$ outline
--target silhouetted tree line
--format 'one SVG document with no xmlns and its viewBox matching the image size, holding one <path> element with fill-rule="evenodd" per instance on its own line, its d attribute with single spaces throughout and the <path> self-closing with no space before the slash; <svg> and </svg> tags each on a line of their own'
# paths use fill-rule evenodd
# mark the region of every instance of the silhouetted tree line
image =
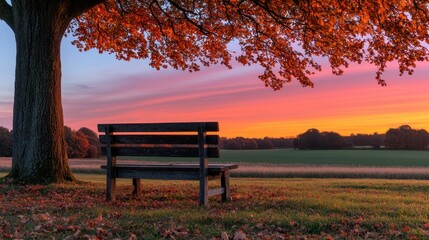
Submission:
<svg viewBox="0 0 429 240">
<path fill-rule="evenodd" d="M 404 149 L 419 150 L 426 149 L 429 144 L 429 135 L 427 131 L 423 129 L 412 129 L 409 125 L 404 125 L 397 128 L 391 128 L 386 132 L 385 147 L 392 149 Z"/>
<path fill-rule="evenodd" d="M 345 137 L 346 142 L 347 142 L 353 147 L 371 147 L 375 149 L 379 149 L 381 146 L 385 145 L 385 134 L 374 133 L 372 134 L 352 134 L 349 136 Z"/>
<path fill-rule="evenodd" d="M 223 149 L 235 150 L 258 149 L 264 149 L 285 148 L 293 148 L 293 138 L 273 138 L 269 137 L 261 138 L 252 138 L 236 137 L 234 138 L 221 138 L 220 148 Z"/>
<path fill-rule="evenodd" d="M 351 134 L 350 136 L 344 137 L 337 133 L 333 132 L 321 132 L 316 129 L 310 129 L 303 133 L 298 135 L 293 142 L 293 147 L 296 149 L 348 149 L 356 147 L 363 147 L 361 146 L 371 147 L 374 149 L 379 149 L 382 145 L 387 149 L 421 150 L 427 149 L 429 144 L 429 133 L 423 129 L 412 129 L 409 125 L 404 125 L 397 128 L 391 128 L 384 134 L 380 134 L 376 133 L 372 134 Z"/>
<path fill-rule="evenodd" d="M 70 127 L 64 126 L 65 134 L 65 138 L 67 145 L 68 158 L 95 158 L 100 156 L 100 148 L 101 144 L 99 142 L 98 136 L 95 132 L 88 128 L 83 127 L 76 131 L 71 129 Z M 12 138 L 13 136 L 12 131 L 10 131 L 6 128 L 0 126 L 0 157 L 11 157 L 13 149 L 13 144 Z"/>
<path fill-rule="evenodd" d="M 333 132 L 320 132 L 316 129 L 310 129 L 305 132 L 299 135 L 293 140 L 293 145 L 295 149 L 342 149 L 347 147 L 347 143 L 343 137 L 337 133 Z"/>
<path fill-rule="evenodd" d="M 373 134 L 352 134 L 349 136 L 342 136 L 338 133 L 325 131 L 321 132 L 317 129 L 312 128 L 294 138 L 274 138 L 270 137 L 260 138 L 246 138 L 242 137 L 228 138 L 221 138 L 220 145 L 220 149 L 239 150 L 262 149 L 291 148 L 300 149 L 348 149 L 356 147 L 370 147 L 374 149 L 378 149 L 382 146 L 388 149 L 419 150 L 427 149 L 429 144 L 429 133 L 424 129 L 413 129 L 407 125 L 403 125 L 398 128 L 391 128 L 384 134 L 375 133 Z M 88 128 L 83 127 L 78 130 L 73 130 L 69 127 L 65 126 L 65 139 L 67 143 L 67 148 L 69 158 L 95 158 L 100 156 L 100 145 L 97 133 Z M 12 131 L 0 126 L 0 157 L 11 157 L 13 148 Z"/>
</svg>

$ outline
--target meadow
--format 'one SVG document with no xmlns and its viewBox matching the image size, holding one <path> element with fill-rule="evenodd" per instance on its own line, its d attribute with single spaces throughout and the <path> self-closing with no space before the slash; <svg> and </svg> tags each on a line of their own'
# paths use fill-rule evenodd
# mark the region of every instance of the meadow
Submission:
<svg viewBox="0 0 429 240">
<path fill-rule="evenodd" d="M 212 159 L 209 161 L 216 162 L 253 163 L 287 164 L 290 165 L 332 165 L 376 167 L 392 167 L 396 166 L 417 167 L 429 167 L 429 151 L 388 150 L 302 150 L 280 149 L 272 149 L 268 150 L 221 150 L 221 159 Z M 130 159 L 153 161 L 153 158 L 146 158 L 142 157 L 134 158 L 126 157 Z M 171 162 L 172 158 L 156 158 L 156 161 Z M 180 159 L 183 161 L 195 161 L 195 159 Z"/>
<path fill-rule="evenodd" d="M 429 151 L 389 150 L 302 150 L 280 149 L 273 149 L 271 150 L 221 150 L 221 159 L 210 159 L 210 162 L 233 163 L 238 163 L 240 167 L 231 173 L 234 177 L 265 177 L 272 178 L 293 177 L 316 178 L 377 178 L 400 179 L 429 179 Z M 136 157 L 126 157 L 135 161 L 154 161 L 154 158 Z M 156 158 L 156 161 L 163 162 L 171 162 L 172 158 Z M 195 159 L 179 159 L 182 161 L 195 162 Z"/>
<path fill-rule="evenodd" d="M 208 208 L 202 208 L 197 205 L 198 194 L 196 182 L 178 181 L 153 181 L 143 180 L 142 198 L 138 199 L 129 194 L 131 190 L 130 181 L 119 181 L 119 200 L 113 203 L 104 202 L 104 176 L 97 174 L 77 174 L 76 176 L 85 183 L 76 184 L 40 186 L 39 185 L 23 186 L 0 183 L 0 238 L 5 239 L 420 239 L 429 238 L 429 183 L 425 181 L 408 180 L 328 179 L 265 179 L 233 178 L 231 182 L 233 201 L 226 203 L 221 203 L 219 198 L 212 198 Z"/>
<path fill-rule="evenodd" d="M 222 163 L 238 163 L 240 168 L 231 172 L 233 177 L 255 177 L 280 178 L 287 177 L 320 178 L 377 178 L 400 179 L 429 179 L 429 151 L 403 151 L 381 150 L 308 150 L 308 151 L 284 149 L 274 149 L 272 150 L 221 150 L 221 158 L 217 159 L 209 159 L 211 163 L 221 162 Z M 99 167 L 107 161 L 103 158 L 98 159 L 69 159 L 72 170 L 79 173 L 105 173 Z M 173 162 L 177 159 L 171 158 L 160 158 L 128 157 L 120 161 L 130 163 L 142 161 L 151 162 Z M 0 171 L 9 171 L 11 164 L 11 158 L 0 158 Z M 196 159 L 179 158 L 181 162 L 192 162 L 197 163 Z"/>
</svg>

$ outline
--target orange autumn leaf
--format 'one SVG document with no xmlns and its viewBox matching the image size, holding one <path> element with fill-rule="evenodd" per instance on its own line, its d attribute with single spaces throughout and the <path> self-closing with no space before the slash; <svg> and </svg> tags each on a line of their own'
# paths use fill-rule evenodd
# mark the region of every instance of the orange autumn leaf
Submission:
<svg viewBox="0 0 429 240">
<path fill-rule="evenodd" d="M 99 222 L 102 222 L 103 220 L 103 218 L 102 213 L 100 213 L 97 218 L 98 223 Z"/>
<path fill-rule="evenodd" d="M 404 234 L 405 233 L 409 232 L 410 229 L 412 229 L 408 226 L 404 226 L 403 229 Z"/>
</svg>

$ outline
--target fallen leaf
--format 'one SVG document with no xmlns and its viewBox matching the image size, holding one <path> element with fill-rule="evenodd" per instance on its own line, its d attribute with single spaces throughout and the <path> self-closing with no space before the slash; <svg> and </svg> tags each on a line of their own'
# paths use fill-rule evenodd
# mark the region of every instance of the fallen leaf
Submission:
<svg viewBox="0 0 429 240">
<path fill-rule="evenodd" d="M 233 240 L 247 240 L 247 235 L 241 230 L 239 230 L 235 232 L 233 238 Z"/>
<path fill-rule="evenodd" d="M 78 237 L 81 233 L 82 232 L 78 229 L 73 235 L 74 237 Z"/>
<path fill-rule="evenodd" d="M 229 240 L 229 236 L 228 235 L 226 232 L 222 232 L 221 235 L 221 240 Z"/>
<path fill-rule="evenodd" d="M 404 226 L 406 227 L 403 227 L 403 232 L 406 233 L 410 231 L 408 230 L 412 229 L 408 226 Z"/>
<path fill-rule="evenodd" d="M 24 234 L 17 229 L 15 229 L 14 238 L 17 239 L 22 239 L 24 235 Z"/>
<path fill-rule="evenodd" d="M 67 229 L 72 231 L 75 232 L 81 227 L 74 225 L 70 225 L 72 226 L 68 226 Z"/>
<path fill-rule="evenodd" d="M 38 225 L 34 228 L 36 232 L 37 231 L 41 231 L 40 230 L 42 227 L 42 225 Z"/>
</svg>

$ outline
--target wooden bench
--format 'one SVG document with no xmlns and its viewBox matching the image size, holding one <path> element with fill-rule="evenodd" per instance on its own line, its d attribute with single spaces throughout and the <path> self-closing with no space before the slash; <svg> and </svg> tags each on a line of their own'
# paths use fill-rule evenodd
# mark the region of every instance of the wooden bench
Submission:
<svg viewBox="0 0 429 240">
<path fill-rule="evenodd" d="M 104 132 L 104 135 L 100 135 L 100 141 L 102 144 L 102 152 L 107 156 L 107 165 L 101 167 L 106 169 L 107 178 L 106 189 L 106 200 L 109 201 L 115 200 L 116 178 L 128 178 L 133 179 L 134 188 L 133 193 L 139 195 L 141 188 L 140 179 L 164 179 L 187 180 L 199 180 L 199 205 L 208 206 L 208 197 L 222 194 L 222 201 L 230 201 L 229 175 L 230 176 L 229 170 L 238 168 L 238 164 L 208 164 L 208 158 L 219 158 L 219 135 L 208 135 L 207 132 L 219 132 L 218 122 L 190 122 L 188 123 L 144 123 L 122 124 L 98 124 L 98 132 Z M 199 159 L 199 164 L 117 164 L 116 156 L 140 156 L 163 157 L 194 157 Z M 208 181 L 213 179 L 220 179 L 221 187 L 216 189 L 208 189 Z"/>
</svg>

